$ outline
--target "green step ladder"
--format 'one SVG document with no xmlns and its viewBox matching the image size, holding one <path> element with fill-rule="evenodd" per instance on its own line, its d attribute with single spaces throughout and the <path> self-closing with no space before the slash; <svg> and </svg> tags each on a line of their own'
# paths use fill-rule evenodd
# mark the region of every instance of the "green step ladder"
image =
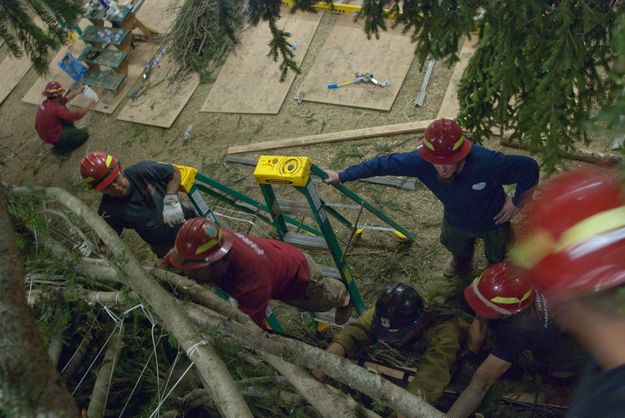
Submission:
<svg viewBox="0 0 625 418">
<path fill-rule="evenodd" d="M 319 195 L 311 178 L 311 173 L 323 179 L 328 176 L 323 170 L 314 165 L 308 157 L 278 156 L 260 156 L 254 173 L 272 217 L 274 226 L 282 240 L 291 244 L 314 248 L 321 248 L 329 250 L 335 264 L 338 275 L 348 290 L 357 313 L 361 315 L 366 309 L 357 286 L 328 216 L 330 215 L 355 232 L 358 230 L 358 225 L 354 225 L 332 206 L 325 203 Z M 333 186 L 346 196 L 360 205 L 361 210 L 366 209 L 391 227 L 390 229 L 402 238 L 414 242 L 415 236 L 398 224 L 383 212 L 367 202 L 362 198 L 342 185 L 338 184 Z M 306 205 L 322 234 L 314 235 L 289 231 L 287 224 L 286 213 L 298 212 Z M 273 187 L 276 185 L 291 186 L 304 195 L 307 205 L 296 202 L 288 202 L 277 200 Z"/>
</svg>

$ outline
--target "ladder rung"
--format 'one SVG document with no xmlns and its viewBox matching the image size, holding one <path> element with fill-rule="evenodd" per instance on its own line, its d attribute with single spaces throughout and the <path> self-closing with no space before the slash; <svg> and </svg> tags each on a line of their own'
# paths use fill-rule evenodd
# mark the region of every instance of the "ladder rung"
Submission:
<svg viewBox="0 0 625 418">
<path fill-rule="evenodd" d="M 312 213 L 310 207 L 307 202 L 301 201 L 278 200 L 273 203 L 272 211 L 277 214 L 296 214 L 308 216 L 311 216 Z"/>
<path fill-rule="evenodd" d="M 303 233 L 287 232 L 284 236 L 283 241 L 294 245 L 298 245 L 311 248 L 320 249 L 327 249 L 328 247 L 326 242 L 324 238 L 319 236 L 315 236 Z"/>
<path fill-rule="evenodd" d="M 319 265 L 320 268 L 322 272 L 323 276 L 328 277 L 339 279 L 341 278 L 339 270 L 334 267 L 329 266 Z"/>
</svg>

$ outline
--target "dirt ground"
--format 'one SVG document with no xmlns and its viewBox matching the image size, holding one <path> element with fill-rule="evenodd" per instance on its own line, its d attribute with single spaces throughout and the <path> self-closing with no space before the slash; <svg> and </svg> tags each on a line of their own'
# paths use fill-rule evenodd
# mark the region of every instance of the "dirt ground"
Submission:
<svg viewBox="0 0 625 418">
<path fill-rule="evenodd" d="M 79 163 L 84 154 L 93 150 L 104 150 L 116 156 L 126 165 L 146 159 L 197 167 L 201 172 L 262 201 L 261 195 L 252 175 L 253 168 L 223 161 L 227 146 L 233 145 L 428 119 L 436 117 L 453 69 L 437 62 L 429 84 L 425 104 L 422 108 L 414 108 L 411 104 L 419 91 L 424 73 L 414 61 L 390 113 L 305 102 L 298 104 L 295 98 L 314 57 L 323 44 L 336 18 L 325 14 L 302 66 L 303 74 L 297 77 L 278 116 L 199 113 L 199 109 L 212 85 L 201 83 L 170 130 L 119 121 L 114 119 L 124 103 L 111 116 L 93 112 L 84 119 L 90 130 L 90 139 L 67 160 L 58 159 L 39 139 L 34 129 L 35 106 L 22 103 L 21 99 L 38 77 L 32 68 L 0 107 L 0 176 L 3 181 L 16 185 L 53 186 L 63 187 L 96 208 L 100 195 L 85 189 L 79 174 Z M 460 291 L 467 283 L 445 279 L 440 272 L 448 256 L 438 240 L 443 208 L 431 193 L 418 183 L 416 192 L 357 182 L 347 185 L 382 209 L 417 236 L 417 242 L 410 246 L 388 233 L 367 231 L 361 238 L 351 240 L 348 258 L 366 304 L 372 304 L 378 292 L 385 284 L 396 281 L 410 282 L 432 302 L 462 307 Z M 327 145 L 269 151 L 274 155 L 307 155 L 320 167 L 339 169 L 379 154 L 414 149 L 416 137 L 404 135 Z M 151 254 L 133 233 L 124 233 L 139 257 L 150 260 Z M 345 202 L 344 198 L 328 186 L 317 187 L 328 202 Z M 344 246 L 350 240 L 351 231 L 337 225 L 337 233 Z M 215 211 L 237 218 L 241 215 L 212 201 Z M 486 261 L 478 248 L 474 271 L 479 271 Z M 296 314 L 284 324 L 289 331 L 299 328 Z M 188 143 L 183 144 L 183 132 L 188 125 L 192 125 L 192 134 Z M 379 221 L 364 215 L 358 221 L 380 226 Z M 312 252 L 321 263 L 330 264 L 328 255 Z M 283 197 L 297 197 L 294 191 L 288 188 L 280 191 Z M 357 211 L 344 213 L 353 222 L 358 215 Z M 526 152 L 505 150 L 519 155 Z M 498 145 L 493 143 L 486 146 L 497 149 Z"/>
</svg>

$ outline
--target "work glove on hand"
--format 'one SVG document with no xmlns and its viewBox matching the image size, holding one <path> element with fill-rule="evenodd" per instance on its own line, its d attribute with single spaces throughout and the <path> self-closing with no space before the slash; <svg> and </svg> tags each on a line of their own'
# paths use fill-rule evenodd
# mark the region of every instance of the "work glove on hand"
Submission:
<svg viewBox="0 0 625 418">
<path fill-rule="evenodd" d="M 177 194 L 168 194 L 164 196 L 163 207 L 163 222 L 172 227 L 177 224 L 183 223 L 185 219 L 183 210 Z"/>
</svg>

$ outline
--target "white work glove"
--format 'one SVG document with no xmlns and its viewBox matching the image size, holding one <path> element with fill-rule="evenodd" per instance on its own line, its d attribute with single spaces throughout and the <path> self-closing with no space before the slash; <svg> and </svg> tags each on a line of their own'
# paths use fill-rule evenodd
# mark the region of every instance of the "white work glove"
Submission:
<svg viewBox="0 0 625 418">
<path fill-rule="evenodd" d="M 177 194 L 168 194 L 164 196 L 163 207 L 163 222 L 172 227 L 177 224 L 184 223 L 185 219 L 183 210 Z"/>
<path fill-rule="evenodd" d="M 84 242 L 81 244 L 76 246 L 75 248 L 80 252 L 81 256 L 85 257 L 89 257 L 91 255 L 92 251 L 91 247 L 88 242 Z"/>
</svg>

